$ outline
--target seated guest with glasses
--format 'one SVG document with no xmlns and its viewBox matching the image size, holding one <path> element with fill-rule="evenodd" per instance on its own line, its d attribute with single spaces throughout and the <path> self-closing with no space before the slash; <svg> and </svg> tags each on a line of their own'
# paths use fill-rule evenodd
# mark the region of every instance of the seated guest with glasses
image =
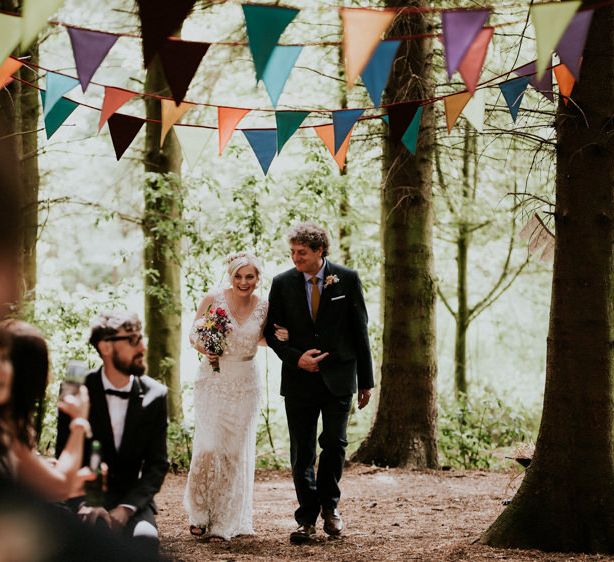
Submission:
<svg viewBox="0 0 614 562">
<path fill-rule="evenodd" d="M 90 342 L 99 353 L 103 364 L 101 368 L 88 374 L 85 384 L 89 392 L 91 402 L 89 418 L 94 440 L 100 441 L 102 461 L 108 465 L 107 484 L 104 506 L 88 506 L 75 499 L 72 504 L 83 519 L 91 523 L 102 522 L 128 536 L 132 536 L 157 549 L 158 539 L 155 518 L 156 509 L 153 498 L 160 489 L 168 468 L 166 441 L 167 420 L 166 387 L 145 375 L 144 353 L 146 348 L 141 331 L 141 323 L 136 315 L 123 312 L 101 314 L 91 325 Z M 65 416 L 59 416 L 56 455 L 62 451 L 68 435 L 68 421 Z M 87 450 L 85 459 L 90 458 Z"/>
</svg>

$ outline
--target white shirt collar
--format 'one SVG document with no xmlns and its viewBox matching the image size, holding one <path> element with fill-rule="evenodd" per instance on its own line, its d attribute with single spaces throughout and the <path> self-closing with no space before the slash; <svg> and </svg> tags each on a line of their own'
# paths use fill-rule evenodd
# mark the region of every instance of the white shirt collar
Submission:
<svg viewBox="0 0 614 562">
<path fill-rule="evenodd" d="M 323 265 L 315 276 L 315 277 L 319 278 L 318 279 L 320 283 L 324 278 L 324 271 L 326 267 L 326 259 L 323 259 Z M 304 272 L 303 274 L 306 282 L 310 282 L 308 281 L 314 276 L 312 275 Z"/>
<path fill-rule="evenodd" d="M 112 384 L 106 375 L 104 367 L 102 367 L 101 371 L 103 388 L 106 390 L 111 389 L 121 391 L 130 391 L 132 387 L 134 375 L 130 375 L 128 382 L 122 387 L 117 387 Z"/>
</svg>

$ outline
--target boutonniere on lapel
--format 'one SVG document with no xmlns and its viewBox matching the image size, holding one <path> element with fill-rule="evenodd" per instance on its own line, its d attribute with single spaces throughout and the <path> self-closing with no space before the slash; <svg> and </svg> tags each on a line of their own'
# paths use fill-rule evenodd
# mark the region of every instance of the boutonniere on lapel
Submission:
<svg viewBox="0 0 614 562">
<path fill-rule="evenodd" d="M 340 280 L 338 276 L 333 274 L 334 275 L 329 275 L 325 277 L 324 284 L 324 288 L 326 288 L 330 286 L 339 282 Z"/>
</svg>

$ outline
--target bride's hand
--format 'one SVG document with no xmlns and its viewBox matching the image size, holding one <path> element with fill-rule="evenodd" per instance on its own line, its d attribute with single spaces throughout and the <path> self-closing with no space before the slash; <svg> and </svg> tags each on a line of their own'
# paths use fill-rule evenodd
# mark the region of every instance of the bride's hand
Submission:
<svg viewBox="0 0 614 562">
<path fill-rule="evenodd" d="M 220 356 L 211 352 L 207 351 L 206 350 L 204 354 L 206 355 L 208 359 L 210 364 L 214 364 L 218 362 Z"/>
<path fill-rule="evenodd" d="M 274 336 L 280 341 L 288 341 L 289 337 L 289 333 L 287 329 L 285 327 L 277 325 L 278 324 L 273 324 L 275 328 Z"/>
</svg>

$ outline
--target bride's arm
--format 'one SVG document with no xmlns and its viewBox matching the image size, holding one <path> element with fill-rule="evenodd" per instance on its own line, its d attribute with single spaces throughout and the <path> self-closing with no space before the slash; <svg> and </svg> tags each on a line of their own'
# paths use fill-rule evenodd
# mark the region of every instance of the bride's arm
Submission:
<svg viewBox="0 0 614 562">
<path fill-rule="evenodd" d="M 214 298 L 212 294 L 206 294 L 202 300 L 196 312 L 194 320 L 195 321 L 199 319 L 207 312 L 208 308 L 212 305 Z M 206 351 L 196 336 L 194 329 L 192 328 L 189 338 L 191 346 L 202 354 L 206 354 Z"/>
</svg>

